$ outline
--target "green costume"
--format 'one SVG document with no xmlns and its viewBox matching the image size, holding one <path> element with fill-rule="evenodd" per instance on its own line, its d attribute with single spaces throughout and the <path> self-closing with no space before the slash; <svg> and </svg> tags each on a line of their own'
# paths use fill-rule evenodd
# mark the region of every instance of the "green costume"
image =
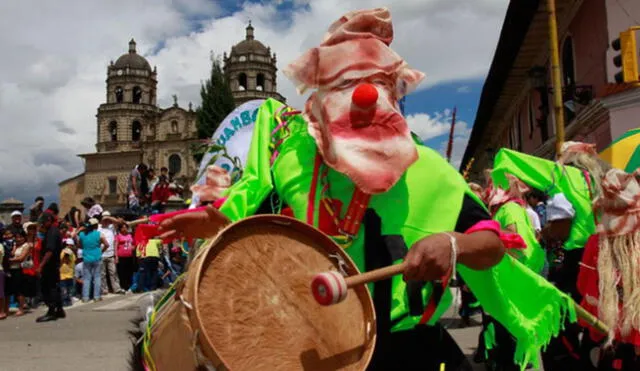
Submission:
<svg viewBox="0 0 640 371">
<path fill-rule="evenodd" d="M 545 255 L 536 237 L 534 229 L 525 208 L 513 201 L 509 201 L 500 207 L 493 217 L 500 224 L 502 228 L 506 228 L 511 225 L 515 226 L 518 234 L 523 238 L 526 244 L 526 248 L 513 253 L 518 260 L 535 272 L 540 273 L 544 267 Z"/>
<path fill-rule="evenodd" d="M 259 110 L 243 177 L 226 192 L 228 198 L 219 210 L 234 221 L 254 214 L 266 199 L 274 195 L 291 208 L 296 218 L 318 226 L 320 209 L 324 207 L 323 197 L 340 201 L 344 213 L 354 191 L 354 185 L 347 177 L 324 166 L 318 154 L 314 139 L 308 134 L 307 124 L 301 116 L 289 116 L 287 124 L 281 126 L 278 112 L 283 108 L 282 104 L 269 98 Z M 505 253 L 504 259 L 490 270 L 478 271 L 460 265 L 456 268 L 485 309 L 501 322 L 518 339 L 515 360 L 521 365 L 536 361 L 537 353 L 559 330 L 565 315 L 575 322 L 574 308 L 570 299 L 532 271 Z M 423 146 L 417 146 L 419 158 L 405 173 L 394 187 L 386 193 L 372 196 L 369 205 L 381 219 L 382 235 L 400 235 L 409 249 L 419 239 L 436 233 L 454 230 L 465 194 L 477 200 L 462 177 L 434 151 Z M 391 310 L 392 332 L 412 329 L 420 320 L 421 316 L 410 314 L 406 285 L 401 276 L 392 278 Z M 362 271 L 365 267 L 364 234 L 368 226 L 362 225 L 358 234 L 349 245 L 344 245 L 346 251 Z M 429 323 L 436 322 L 452 302 L 449 289 L 445 293 Z M 430 282 L 422 288 L 422 298 L 425 303 L 434 289 Z M 335 236 L 338 242 L 343 241 L 343 236 Z M 277 204 L 272 212 L 279 212 Z"/>
<path fill-rule="evenodd" d="M 509 173 L 515 176 L 531 187 L 547 192 L 551 196 L 562 192 L 574 208 L 576 212 L 569 237 L 564 244 L 565 250 L 571 250 L 583 247 L 590 236 L 595 233 L 595 222 L 591 204 L 593 197 L 593 181 L 587 173 L 570 166 L 562 166 L 552 161 L 502 148 L 497 154 L 494 161 L 494 168 L 492 172 L 492 177 L 495 185 L 507 189 L 509 184 L 505 174 Z"/>
</svg>

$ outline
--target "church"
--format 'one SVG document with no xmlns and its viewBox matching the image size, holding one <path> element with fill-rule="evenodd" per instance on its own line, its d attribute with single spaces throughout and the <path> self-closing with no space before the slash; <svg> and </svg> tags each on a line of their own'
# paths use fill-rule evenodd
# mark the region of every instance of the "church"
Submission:
<svg viewBox="0 0 640 371">
<path fill-rule="evenodd" d="M 175 182 L 184 187 L 186 193 L 196 176 L 199 165 L 193 158 L 193 147 L 198 142 L 195 112 L 191 104 L 186 108 L 178 106 L 176 95 L 172 106 L 163 109 L 157 105 L 157 68 L 150 65 L 146 58 L 136 52 L 136 42 L 132 39 L 129 43 L 128 51 L 107 67 L 106 91 L 106 101 L 97 108 L 97 135 L 96 152 L 78 155 L 84 160 L 85 168 L 83 173 L 59 183 L 59 196 L 61 216 L 73 206 L 80 207 L 80 201 L 87 196 L 92 197 L 106 209 L 116 209 L 125 207 L 127 198 L 127 179 L 133 168 L 140 163 L 145 163 L 159 174 L 161 168 L 166 167 Z M 224 72 L 230 83 L 236 106 L 250 100 L 272 98 L 285 102 L 285 98 L 277 92 L 276 73 L 276 55 L 262 43 L 254 38 L 254 28 L 249 22 L 244 40 L 233 46 L 229 54 L 223 53 Z"/>
</svg>

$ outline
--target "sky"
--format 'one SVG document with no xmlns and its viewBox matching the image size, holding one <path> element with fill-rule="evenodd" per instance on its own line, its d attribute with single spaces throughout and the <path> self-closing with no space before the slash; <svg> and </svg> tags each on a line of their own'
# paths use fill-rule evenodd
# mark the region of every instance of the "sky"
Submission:
<svg viewBox="0 0 640 371">
<path fill-rule="evenodd" d="M 310 48 L 318 45 L 328 26 L 347 11 L 384 6 L 389 8 L 393 17 L 395 39 L 390 46 L 413 67 L 426 73 L 426 78 L 417 91 L 407 97 L 405 111 L 410 128 L 428 145 L 444 153 L 448 137 L 453 106 L 458 107 L 452 164 L 458 166 L 467 143 L 483 83 L 494 53 L 508 0 L 251 0 L 244 1 L 218 0 L 61 0 L 55 1 L 27 0 L 0 2 L 0 132 L 0 200 L 12 197 L 23 201 L 28 206 L 38 194 L 50 201 L 58 200 L 58 182 L 83 172 L 83 162 L 76 154 L 95 152 L 97 107 L 106 100 L 106 69 L 110 61 L 127 52 L 129 39 L 135 38 L 138 52 L 158 69 L 158 102 L 161 107 L 169 106 L 175 93 L 181 106 L 200 105 L 199 85 L 210 73 L 210 52 L 220 55 L 244 38 L 246 24 L 251 20 L 258 40 L 271 47 L 278 59 L 278 89 L 291 106 L 302 108 L 306 97 L 297 95 L 294 87 L 281 72 L 286 65 Z"/>
</svg>

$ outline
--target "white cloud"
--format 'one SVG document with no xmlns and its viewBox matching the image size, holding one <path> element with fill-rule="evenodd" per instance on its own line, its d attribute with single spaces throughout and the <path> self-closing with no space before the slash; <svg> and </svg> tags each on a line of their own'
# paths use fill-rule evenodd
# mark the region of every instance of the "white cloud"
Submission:
<svg viewBox="0 0 640 371">
<path fill-rule="evenodd" d="M 442 136 L 446 134 L 447 138 L 450 132 L 452 120 L 452 111 L 446 108 L 443 112 L 438 112 L 432 115 L 424 113 L 409 115 L 406 118 L 408 124 L 411 130 L 416 134 L 424 141 Z M 470 129 L 467 123 L 457 118 L 454 130 L 454 136 L 468 136 L 470 133 Z"/>
<path fill-rule="evenodd" d="M 244 2 L 241 11 L 227 17 L 216 18 L 221 9 L 211 0 L 64 0 L 53 2 L 34 0 L 6 1 L 0 7 L 0 50 L 4 51 L 0 68 L 0 168 L 0 197 L 17 196 L 29 199 L 39 192 L 50 195 L 57 194 L 57 182 L 81 171 L 82 163 L 74 154 L 91 152 L 95 150 L 96 108 L 104 101 L 106 65 L 126 51 L 129 38 L 136 37 L 139 52 L 147 57 L 152 66 L 158 65 L 159 103 L 169 105 L 171 94 L 178 94 L 180 104 L 184 106 L 190 101 L 199 104 L 199 83 L 209 75 L 209 50 L 222 54 L 243 38 L 246 21 L 251 19 L 256 29 L 256 37 L 277 53 L 279 70 L 306 50 L 318 44 L 328 25 L 347 11 L 388 5 L 388 0 L 325 0 L 321 1 L 295 0 Z M 488 69 L 508 0 L 402 0 L 389 5 L 394 20 L 395 38 L 392 47 L 414 67 L 425 72 L 428 77 L 421 88 L 444 82 L 464 80 L 484 75 Z M 435 136 L 443 130 L 444 121 L 435 117 L 416 115 L 411 119 L 419 134 Z M 278 88 L 293 106 L 302 107 L 305 98 L 296 96 L 294 86 L 278 72 Z M 276 3 L 289 3 L 296 7 L 289 20 L 276 9 Z"/>
<path fill-rule="evenodd" d="M 469 93 L 471 92 L 471 88 L 468 86 L 462 86 L 456 89 L 458 90 L 455 90 L 459 93 Z"/>
</svg>

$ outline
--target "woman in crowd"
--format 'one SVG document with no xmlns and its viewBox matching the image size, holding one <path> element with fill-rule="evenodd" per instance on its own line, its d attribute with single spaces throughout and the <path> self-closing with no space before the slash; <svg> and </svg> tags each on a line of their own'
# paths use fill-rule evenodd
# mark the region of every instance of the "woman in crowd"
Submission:
<svg viewBox="0 0 640 371">
<path fill-rule="evenodd" d="M 26 239 L 26 233 L 23 231 L 18 231 L 15 235 L 15 244 L 12 251 L 12 255 L 9 260 L 9 278 L 6 292 L 8 296 L 14 295 L 17 299 L 18 303 L 18 310 L 15 315 L 20 316 L 24 315 L 25 305 L 25 299 L 24 292 L 25 282 L 23 278 L 23 269 L 22 264 L 27 258 L 31 252 L 32 246 Z"/>
<path fill-rule="evenodd" d="M 119 232 L 115 239 L 116 245 L 116 251 L 118 258 L 117 271 L 121 287 L 123 290 L 127 290 L 131 287 L 133 274 L 137 269 L 134 252 L 135 253 L 132 236 L 126 223 L 122 223 L 119 228 Z"/>
<path fill-rule="evenodd" d="M 41 246 L 37 237 L 38 229 L 37 223 L 31 222 L 26 222 L 23 227 L 26 232 L 26 242 L 29 243 L 31 247 L 28 255 L 22 264 L 23 272 L 23 292 L 31 308 L 35 308 L 35 303 L 38 292 L 38 281 L 36 271 L 39 262 L 40 250 Z"/>
<path fill-rule="evenodd" d="M 97 229 L 99 223 L 97 219 L 91 218 L 88 222 L 86 227 L 81 227 L 78 234 L 79 246 L 83 251 L 83 294 L 82 299 L 85 303 L 89 301 L 92 287 L 93 289 L 93 297 L 95 302 L 101 300 L 101 278 L 102 254 L 109 246 L 108 241 Z"/>
</svg>

